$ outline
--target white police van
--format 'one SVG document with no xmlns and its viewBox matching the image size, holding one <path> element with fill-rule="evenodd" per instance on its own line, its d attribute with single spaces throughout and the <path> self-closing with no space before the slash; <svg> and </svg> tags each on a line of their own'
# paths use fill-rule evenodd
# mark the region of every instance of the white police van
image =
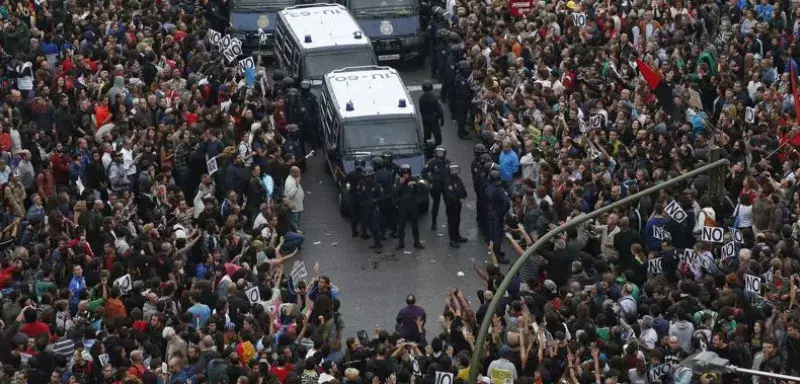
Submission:
<svg viewBox="0 0 800 384">
<path fill-rule="evenodd" d="M 368 163 L 373 156 L 379 156 L 386 151 L 393 152 L 395 165 L 409 164 L 414 175 L 420 174 L 424 163 L 422 132 L 414 103 L 398 72 L 392 68 L 381 66 L 363 66 L 335 70 L 324 76 L 320 97 L 319 119 L 324 139 L 324 151 L 329 170 L 336 180 L 339 191 L 341 213 L 346 214 L 348 206 L 347 189 L 345 185 L 345 175 L 354 169 L 356 158 L 363 157 Z"/>
<path fill-rule="evenodd" d="M 275 56 L 281 69 L 289 76 L 294 77 L 298 80 L 310 80 L 313 86 L 319 87 L 325 74 L 341 68 L 377 64 L 372 44 L 357 22 L 343 5 L 335 4 L 309 4 L 288 7 L 278 13 L 275 35 Z"/>
</svg>

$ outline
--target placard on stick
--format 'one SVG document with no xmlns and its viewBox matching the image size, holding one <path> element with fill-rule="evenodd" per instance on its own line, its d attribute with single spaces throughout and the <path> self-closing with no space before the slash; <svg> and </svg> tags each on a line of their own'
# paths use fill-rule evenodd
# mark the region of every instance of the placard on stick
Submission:
<svg viewBox="0 0 800 384">
<path fill-rule="evenodd" d="M 704 226 L 702 229 L 701 240 L 707 242 L 722 243 L 724 240 L 724 232 L 723 228 L 719 227 L 712 227 Z"/>
</svg>

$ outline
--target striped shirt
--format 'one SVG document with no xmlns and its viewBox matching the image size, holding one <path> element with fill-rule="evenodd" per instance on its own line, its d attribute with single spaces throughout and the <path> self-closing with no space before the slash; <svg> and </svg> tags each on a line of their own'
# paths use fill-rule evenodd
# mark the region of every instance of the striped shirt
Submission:
<svg viewBox="0 0 800 384">
<path fill-rule="evenodd" d="M 63 357 L 68 360 L 73 356 L 75 349 L 75 343 L 70 339 L 64 337 L 52 344 L 52 350 L 55 355 Z"/>
</svg>

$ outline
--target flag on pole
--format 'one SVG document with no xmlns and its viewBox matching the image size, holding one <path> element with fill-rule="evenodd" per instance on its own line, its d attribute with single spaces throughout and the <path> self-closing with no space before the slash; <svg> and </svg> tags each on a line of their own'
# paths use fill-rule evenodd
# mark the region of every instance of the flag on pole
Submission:
<svg viewBox="0 0 800 384">
<path fill-rule="evenodd" d="M 636 58 L 636 66 L 641 74 L 642 75 L 664 111 L 669 115 L 670 115 L 674 112 L 675 108 L 672 91 L 668 84 L 664 81 L 661 75 L 652 69 L 640 59 Z"/>
<path fill-rule="evenodd" d="M 790 61 L 790 73 L 792 90 L 793 100 L 795 108 L 795 117 L 796 121 L 800 122 L 800 99 L 798 96 L 797 77 L 798 65 L 796 61 L 792 58 Z M 794 143 L 790 143 L 794 146 L 797 147 Z"/>
</svg>

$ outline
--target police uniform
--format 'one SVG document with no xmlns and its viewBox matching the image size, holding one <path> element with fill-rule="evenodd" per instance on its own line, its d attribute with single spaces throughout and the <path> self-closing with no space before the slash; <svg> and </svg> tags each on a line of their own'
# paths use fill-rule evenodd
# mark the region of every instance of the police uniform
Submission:
<svg viewBox="0 0 800 384">
<path fill-rule="evenodd" d="M 300 136 L 299 127 L 295 124 L 290 124 L 286 126 L 287 132 L 284 144 L 285 154 L 294 156 L 296 160 L 299 164 L 301 169 L 305 170 L 305 153 Z"/>
<path fill-rule="evenodd" d="M 490 234 L 490 238 L 493 243 L 494 252 L 498 260 L 505 261 L 501 249 L 502 242 L 504 237 L 503 221 L 506 213 L 510 208 L 510 199 L 499 178 L 499 171 L 494 170 L 490 172 L 490 183 L 486 189 L 486 195 L 488 215 L 488 225 Z"/>
<path fill-rule="evenodd" d="M 422 116 L 424 140 L 428 140 L 433 135 L 435 145 L 438 146 L 442 144 L 442 140 L 441 127 L 444 123 L 444 113 L 441 105 L 437 98 L 432 91 L 432 85 L 428 82 L 427 84 L 423 84 L 423 88 L 425 91 L 419 100 L 419 108 L 421 116 Z M 426 86 L 430 86 L 430 90 L 426 90 Z"/>
<path fill-rule="evenodd" d="M 448 102 L 448 105 L 452 105 L 453 89 L 457 67 L 462 58 L 462 51 L 459 38 L 457 34 L 451 34 L 448 49 L 447 58 L 445 62 L 442 79 L 442 86 L 440 94 L 440 98 Z"/>
<path fill-rule="evenodd" d="M 398 244 L 396 250 L 404 249 L 405 230 L 406 224 L 410 224 L 415 248 L 424 248 L 420 241 L 419 228 L 418 224 L 419 216 L 417 202 L 419 195 L 425 193 L 424 188 L 420 181 L 412 178 L 410 174 L 410 168 L 405 172 L 405 176 L 398 177 L 395 193 L 397 200 L 398 234 Z"/>
<path fill-rule="evenodd" d="M 473 97 L 473 91 L 469 80 L 470 72 L 469 66 L 465 61 L 459 64 L 459 72 L 455 77 L 453 88 L 453 94 L 451 108 L 457 127 L 457 133 L 460 138 L 467 138 L 468 134 L 466 130 L 466 122 Z"/>
<path fill-rule="evenodd" d="M 345 181 L 349 187 L 349 195 L 348 202 L 352 237 L 357 237 L 358 235 L 357 227 L 361 216 L 361 208 L 359 203 L 361 199 L 359 195 L 359 191 L 358 187 L 363 177 L 362 174 L 362 168 L 358 164 L 354 170 L 346 174 Z M 366 237 L 366 232 L 362 226 L 362 234 Z"/>
<path fill-rule="evenodd" d="M 449 167 L 450 173 L 445 181 L 444 196 L 447 220 L 449 238 L 451 247 L 458 248 L 460 243 L 467 240 L 460 235 L 460 227 L 462 203 L 467 196 L 467 192 L 462 181 L 458 175 L 458 166 L 454 164 Z"/>
<path fill-rule="evenodd" d="M 300 101 L 303 107 L 304 116 L 303 117 L 303 122 L 301 126 L 302 137 L 304 145 L 308 145 L 312 149 L 317 149 L 321 147 L 319 127 L 318 120 L 318 111 L 317 102 L 315 97 L 310 90 L 310 82 L 306 80 L 301 82 Z"/>
<path fill-rule="evenodd" d="M 379 206 L 381 213 L 381 236 L 385 235 L 386 231 L 390 229 L 392 237 L 396 236 L 396 225 L 394 203 L 394 186 L 396 175 L 391 167 L 387 166 L 383 158 L 379 157 L 372 160 L 376 170 L 375 175 L 375 183 L 380 186 L 384 193 L 380 201 Z"/>
<path fill-rule="evenodd" d="M 371 234 L 373 239 L 373 244 L 369 247 L 378 253 L 382 252 L 382 243 L 380 229 L 380 210 L 379 205 L 383 196 L 383 192 L 380 186 L 373 181 L 374 171 L 365 169 L 364 176 L 359 185 L 359 194 L 362 213 L 361 219 L 362 221 L 362 228 L 369 228 Z"/>
<path fill-rule="evenodd" d="M 439 206 L 448 172 L 448 168 L 450 164 L 450 160 L 445 158 L 444 154 L 440 155 L 442 156 L 436 155 L 430 160 L 428 162 L 422 172 L 422 176 L 430 182 L 430 194 L 432 199 L 431 212 L 432 222 L 431 227 L 432 231 L 436 229 L 436 223 L 438 215 Z M 444 148 L 438 148 L 434 151 L 444 151 Z"/>
</svg>

